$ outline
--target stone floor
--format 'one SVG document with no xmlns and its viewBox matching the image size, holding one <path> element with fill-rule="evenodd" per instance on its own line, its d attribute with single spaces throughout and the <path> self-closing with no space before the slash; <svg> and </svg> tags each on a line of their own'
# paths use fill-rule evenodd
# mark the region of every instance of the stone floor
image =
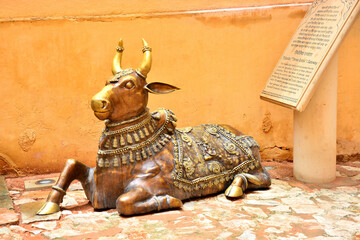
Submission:
<svg viewBox="0 0 360 240">
<path fill-rule="evenodd" d="M 133 217 L 122 217 L 114 210 L 94 212 L 86 199 L 80 184 L 76 182 L 72 184 L 64 200 L 60 213 L 42 217 L 33 216 L 47 195 L 50 189 L 35 190 L 25 185 L 34 180 L 57 177 L 57 174 L 16 178 L 0 177 L 0 239 L 151 239 L 289 239 L 360 239 L 360 161 L 341 164 L 337 166 L 337 178 L 332 184 L 306 184 L 295 180 L 292 176 L 292 163 L 263 162 L 272 177 L 272 187 L 268 190 L 247 192 L 244 197 L 233 201 L 228 200 L 223 194 L 206 198 L 185 202 L 183 209 Z"/>
</svg>

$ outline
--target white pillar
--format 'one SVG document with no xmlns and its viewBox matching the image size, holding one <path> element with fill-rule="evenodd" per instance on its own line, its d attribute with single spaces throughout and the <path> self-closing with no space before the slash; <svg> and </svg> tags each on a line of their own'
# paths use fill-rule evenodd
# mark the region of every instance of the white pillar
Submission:
<svg viewBox="0 0 360 240">
<path fill-rule="evenodd" d="M 326 183 L 335 180 L 336 176 L 336 144 L 337 100 L 337 81 L 338 57 L 336 52 L 329 62 L 319 81 L 318 86 L 312 98 L 306 108 L 303 112 L 294 111 L 294 148 L 293 152 L 294 164 L 294 176 L 299 180 L 312 183 Z"/>
</svg>

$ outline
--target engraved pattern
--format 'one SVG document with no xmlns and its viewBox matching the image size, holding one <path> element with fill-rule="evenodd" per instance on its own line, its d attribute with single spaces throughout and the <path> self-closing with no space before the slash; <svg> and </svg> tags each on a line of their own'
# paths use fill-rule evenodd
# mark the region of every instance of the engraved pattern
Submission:
<svg viewBox="0 0 360 240">
<path fill-rule="evenodd" d="M 110 81 L 111 83 L 115 83 L 119 81 L 119 79 L 123 77 L 131 74 L 135 72 L 135 70 L 130 68 L 123 70 L 122 71 L 115 74 Z"/>
<path fill-rule="evenodd" d="M 237 136 L 218 125 L 202 125 L 194 127 L 190 133 L 188 133 L 188 137 L 193 139 L 196 144 L 189 145 L 182 138 L 182 132 L 176 130 L 172 138 L 174 145 L 174 155 L 175 167 L 172 174 L 175 186 L 186 191 L 191 191 L 206 188 L 233 179 L 237 173 L 248 172 L 261 165 L 259 160 L 255 158 L 251 149 L 259 146 L 252 137 L 244 135 L 242 136 Z M 206 159 L 208 154 L 212 159 Z"/>
<path fill-rule="evenodd" d="M 223 145 L 226 151 L 230 154 L 239 155 L 238 151 L 237 150 L 235 144 L 234 144 L 230 142 L 226 142 L 224 143 L 223 144 Z"/>
<path fill-rule="evenodd" d="M 105 125 L 108 127 L 114 127 L 122 125 L 131 123 L 140 119 L 148 115 L 149 115 L 149 111 L 147 108 L 146 111 L 140 115 L 136 117 L 132 118 L 128 120 L 125 120 L 120 122 L 116 122 L 114 123 L 107 119 L 106 121 L 105 119 Z"/>
<path fill-rule="evenodd" d="M 141 122 L 137 124 L 129 126 L 130 127 L 125 127 L 118 130 L 113 131 L 109 131 L 106 129 L 103 130 L 103 134 L 107 136 L 116 135 L 118 135 L 124 133 L 132 132 L 142 128 L 144 128 L 144 126 L 147 126 L 153 124 L 152 116 L 149 113 L 148 116 Z"/>
<path fill-rule="evenodd" d="M 203 157 L 205 161 L 212 159 L 213 157 L 217 155 L 216 150 L 216 149 L 209 145 L 207 138 L 204 136 L 202 136 L 201 139 L 196 141 L 196 143 L 201 151 Z M 220 158 L 221 158 L 221 155 L 217 156 Z"/>
<path fill-rule="evenodd" d="M 193 128 L 191 127 L 185 127 L 187 128 L 183 128 L 177 129 L 178 131 L 183 133 L 187 133 L 191 132 Z"/>
<path fill-rule="evenodd" d="M 190 146 L 192 145 L 192 140 L 186 133 L 182 133 L 184 134 L 181 134 L 181 139 L 185 142 Z"/>
<path fill-rule="evenodd" d="M 195 170 L 195 166 L 193 161 L 190 160 L 190 158 L 184 158 L 183 165 L 184 163 L 184 168 L 187 176 L 189 177 L 193 174 Z"/>
</svg>

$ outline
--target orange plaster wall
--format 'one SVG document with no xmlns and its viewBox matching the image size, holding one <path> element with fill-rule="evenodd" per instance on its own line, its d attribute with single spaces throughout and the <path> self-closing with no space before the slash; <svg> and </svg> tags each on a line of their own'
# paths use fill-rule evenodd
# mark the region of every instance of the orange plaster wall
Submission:
<svg viewBox="0 0 360 240">
<path fill-rule="evenodd" d="M 351 29 L 339 49 L 338 78 L 338 107 L 337 138 L 338 154 L 345 155 L 360 155 L 360 106 L 359 108 L 360 100 L 360 60 L 360 15 L 358 15 Z"/>
<path fill-rule="evenodd" d="M 147 14 L 152 15 L 160 13 L 173 13 L 185 11 L 208 10 L 233 8 L 256 7 L 260 7 L 272 5 L 291 4 L 308 3 L 312 0 L 258 0 L 254 1 L 248 0 L 221 0 L 217 1 L 199 0 L 188 1 L 176 0 L 162 0 L 146 1 L 140 0 L 122 1 L 104 0 L 100 1 L 96 0 L 64 0 L 60 1 L 54 0 L 35 0 L 31 1 L 23 0 L 0 0 L 0 17 L 6 20 L 19 20 L 22 18 L 31 18 L 35 19 L 48 18 L 70 18 L 74 16 L 85 18 L 90 17 L 107 16 L 105 17 L 128 14 Z"/>
<path fill-rule="evenodd" d="M 153 65 L 147 81 L 162 81 L 181 87 L 181 91 L 167 95 L 150 95 L 149 108 L 153 110 L 160 107 L 172 109 L 179 118 L 178 127 L 207 123 L 227 123 L 254 137 L 261 144 L 263 158 L 291 159 L 292 137 L 292 111 L 260 100 L 259 94 L 295 30 L 308 8 L 307 4 L 249 9 L 223 12 L 181 13 L 183 9 L 196 10 L 207 9 L 202 1 L 193 1 L 193 5 L 180 4 L 174 11 L 171 5 L 141 6 L 136 2 L 140 13 L 162 12 L 162 14 L 141 14 L 134 16 L 135 8 L 129 9 L 127 13 L 110 12 L 112 4 L 105 2 L 101 7 L 91 2 L 92 11 L 79 10 L 72 12 L 59 2 L 59 13 L 54 6 L 43 9 L 32 9 L 40 17 L 31 21 L 31 7 L 27 5 L 17 11 L 13 9 L 14 3 L 23 1 L 11 1 L 0 3 L 4 7 L 0 14 L 0 74 L 3 84 L 0 90 L 2 101 L 2 112 L 0 120 L 0 152 L 9 156 L 15 164 L 25 171 L 51 172 L 60 171 L 66 158 L 75 158 L 91 166 L 95 165 L 97 142 L 104 124 L 94 117 L 89 104 L 92 96 L 104 86 L 104 82 L 111 74 L 111 63 L 117 41 L 121 36 L 124 40 L 123 66 L 136 68 L 142 60 L 141 40 L 143 36 L 153 49 Z M 359 16 L 339 51 L 338 137 L 340 143 L 351 147 L 352 152 L 360 151 L 353 148 L 360 142 L 360 110 L 357 105 L 360 101 L 360 71 L 357 63 L 360 56 L 360 21 Z M 251 1 L 219 1 L 218 5 L 212 5 L 210 9 L 225 7 L 243 7 Z M 257 2 L 260 6 L 275 2 L 266 0 Z M 343 147 L 342 154 L 350 153 L 348 147 Z M 97 15 L 93 19 L 82 14 Z M 295 1 L 276 1 L 282 4 Z M 36 5 L 45 1 L 32 1 Z M 53 16 L 63 16 L 63 18 L 49 18 Z M 78 7 L 82 1 L 75 1 Z M 71 15 L 80 17 L 66 18 Z"/>
</svg>

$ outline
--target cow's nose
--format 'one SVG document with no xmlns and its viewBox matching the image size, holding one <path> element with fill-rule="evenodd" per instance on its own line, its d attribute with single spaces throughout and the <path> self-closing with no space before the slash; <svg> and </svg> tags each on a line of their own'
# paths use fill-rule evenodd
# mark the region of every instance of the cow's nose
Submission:
<svg viewBox="0 0 360 240">
<path fill-rule="evenodd" d="M 91 101 L 91 108 L 92 108 L 94 112 L 106 112 L 110 111 L 111 107 L 110 102 L 108 100 L 101 98 L 93 98 Z"/>
</svg>

